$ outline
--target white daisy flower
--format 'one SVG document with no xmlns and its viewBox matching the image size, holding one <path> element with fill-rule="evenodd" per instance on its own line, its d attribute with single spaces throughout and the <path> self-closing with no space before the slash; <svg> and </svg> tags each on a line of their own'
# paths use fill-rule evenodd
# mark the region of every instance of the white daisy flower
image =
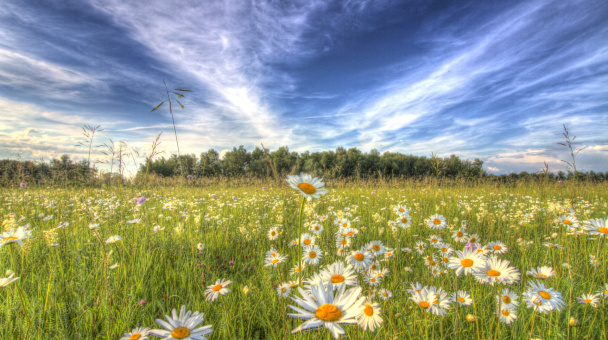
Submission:
<svg viewBox="0 0 608 340">
<path fill-rule="evenodd" d="M 151 330 L 149 335 L 152 335 L 163 338 L 163 340 L 171 340 L 175 339 L 190 340 L 208 340 L 204 335 L 212 334 L 212 325 L 208 325 L 199 328 L 195 328 L 203 322 L 204 314 L 200 314 L 197 312 L 191 315 L 191 311 L 186 312 L 185 305 L 181 307 L 179 316 L 174 308 L 172 312 L 172 318 L 166 315 L 167 322 L 158 318 L 155 322 L 166 330 Z"/>
<path fill-rule="evenodd" d="M 218 298 L 220 294 L 224 295 L 231 292 L 232 291 L 226 288 L 224 288 L 232 283 L 232 281 L 223 279 L 218 279 L 214 285 L 207 286 L 207 291 L 206 289 L 204 293 L 206 297 L 205 301 L 214 301 Z"/>
<path fill-rule="evenodd" d="M 289 175 L 286 180 L 292 188 L 299 191 L 304 197 L 309 198 L 320 198 L 320 195 L 326 194 L 328 190 L 324 188 L 325 184 L 322 179 L 314 178 L 308 174 L 300 173 L 300 175 Z"/>
</svg>

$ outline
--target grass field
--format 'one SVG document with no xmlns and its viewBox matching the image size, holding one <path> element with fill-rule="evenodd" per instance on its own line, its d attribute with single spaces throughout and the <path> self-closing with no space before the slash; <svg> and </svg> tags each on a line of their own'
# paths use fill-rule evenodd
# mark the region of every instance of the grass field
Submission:
<svg viewBox="0 0 608 340">
<path fill-rule="evenodd" d="M 18 279 L 0 281 L 0 339 L 136 339 L 139 332 L 144 340 L 146 331 L 136 327 L 164 330 L 156 321 L 181 308 L 205 314 L 201 324 L 172 326 L 173 339 L 205 333 L 208 339 L 323 339 L 333 337 L 320 320 L 337 333 L 334 323 L 345 329 L 344 339 L 473 339 L 607 339 L 608 297 L 607 267 L 608 229 L 595 223 L 595 235 L 590 220 L 605 222 L 608 205 L 608 186 L 568 183 L 521 185 L 510 188 L 487 185 L 442 187 L 412 182 L 389 184 L 354 182 L 347 185 L 327 184 L 328 192 L 301 205 L 304 195 L 287 185 L 279 187 L 160 187 L 149 190 L 126 187 L 64 189 L 24 188 L 1 191 L 0 280 L 11 276 Z M 340 273 L 355 284 L 335 291 L 343 301 L 350 296 L 354 306 L 348 311 L 336 301 L 321 301 L 329 280 L 337 277 L 335 265 L 322 277 L 319 273 L 337 261 L 363 265 L 348 258 L 357 252 L 365 256 L 376 269 Z M 304 295 L 317 294 L 314 303 L 326 302 L 303 319 L 287 315 L 303 313 L 302 301 L 294 268 L 298 268 L 301 251 L 317 264 L 306 264 L 302 272 Z M 318 248 L 289 246 L 299 240 L 300 229 Z M 321 329 L 291 333 L 309 319 Z M 373 332 L 357 324 L 338 323 L 349 318 L 375 328 Z M 9 232 L 27 224 L 32 236 Z M 462 304 L 451 298 L 456 291 L 464 291 Z M 462 256 L 474 258 L 475 264 L 467 268 Z M 147 335 L 151 339 L 164 339 L 169 336 Z M 503 288 L 511 291 L 508 305 Z M 231 280 L 219 288 L 217 280 Z M 527 272 L 549 266 L 529 276 Z M 323 230 L 315 236 L 314 225 Z M 193 328 L 213 326 L 197 332 Z M 465 269 L 476 269 L 465 276 Z M 336 238 L 342 231 L 348 236 Z M 475 236 L 475 245 L 467 244 Z"/>
</svg>

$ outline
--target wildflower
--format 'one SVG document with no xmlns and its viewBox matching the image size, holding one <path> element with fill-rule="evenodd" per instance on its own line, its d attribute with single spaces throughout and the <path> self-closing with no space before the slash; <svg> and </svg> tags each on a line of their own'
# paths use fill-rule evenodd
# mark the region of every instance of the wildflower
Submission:
<svg viewBox="0 0 608 340">
<path fill-rule="evenodd" d="M 197 244 L 197 248 L 200 252 L 201 251 L 205 248 L 204 244 L 200 243 Z"/>
<path fill-rule="evenodd" d="M 604 218 L 597 218 L 599 219 L 595 219 L 589 220 L 584 222 L 585 228 L 585 229 L 589 234 L 590 235 L 595 235 L 608 238 L 608 219 Z"/>
<path fill-rule="evenodd" d="M 382 243 L 381 241 L 372 241 L 366 245 L 366 248 L 375 256 L 381 256 L 383 255 L 385 251 L 385 247 Z"/>
<path fill-rule="evenodd" d="M 545 266 L 541 266 L 543 267 L 533 268 L 525 273 L 528 274 L 526 275 L 539 279 L 546 279 L 552 277 L 556 274 L 553 268 Z"/>
<path fill-rule="evenodd" d="M 218 298 L 220 294 L 224 295 L 231 292 L 232 291 L 226 288 L 224 288 L 232 283 L 232 281 L 223 279 L 218 279 L 214 285 L 207 286 L 207 291 L 206 289 L 204 293 L 206 297 L 205 301 L 214 301 Z"/>
<path fill-rule="evenodd" d="M 595 293 L 597 293 L 604 297 L 605 299 L 608 298 L 608 283 L 606 283 L 600 290 Z"/>
<path fill-rule="evenodd" d="M 27 187 L 26 183 L 22 183 L 24 182 L 20 183 L 20 187 L 22 188 L 26 188 Z"/>
<path fill-rule="evenodd" d="M 568 325 L 574 327 L 580 326 L 580 322 L 572 317 L 571 316 L 568 322 Z"/>
<path fill-rule="evenodd" d="M 381 288 L 379 292 L 380 297 L 384 300 L 386 300 L 393 297 L 393 293 L 385 288 Z"/>
<path fill-rule="evenodd" d="M 600 303 L 600 295 L 598 294 L 583 294 L 582 297 L 577 297 L 577 301 L 581 304 L 585 304 L 594 306 Z"/>
<path fill-rule="evenodd" d="M 320 272 L 320 274 L 324 281 L 331 281 L 333 285 L 334 289 L 338 289 L 342 286 L 346 285 L 351 286 L 356 286 L 356 275 L 354 271 L 354 267 L 341 261 L 337 261 L 332 264 L 328 266 Z"/>
<path fill-rule="evenodd" d="M 302 259 L 305 263 L 313 265 L 317 265 L 319 262 L 323 257 L 323 253 L 320 247 L 316 245 L 309 245 L 304 247 L 303 251 L 303 255 Z"/>
<path fill-rule="evenodd" d="M 440 230 L 446 227 L 447 225 L 447 219 L 443 216 L 439 214 L 433 214 L 426 222 L 429 228 L 433 229 Z"/>
<path fill-rule="evenodd" d="M 457 303 L 461 306 L 467 306 L 472 304 L 472 299 L 470 295 L 466 291 L 460 290 L 453 294 L 451 298 L 453 302 Z"/>
<path fill-rule="evenodd" d="M 284 283 L 277 287 L 277 294 L 281 297 L 285 298 L 289 296 L 291 292 L 291 285 L 288 283 Z"/>
<path fill-rule="evenodd" d="M 533 308 L 543 313 L 552 311 L 557 309 L 559 312 L 565 305 L 565 304 L 560 293 L 552 288 L 544 287 L 546 286 L 538 281 L 534 282 L 529 282 L 530 286 L 526 292 L 524 292 L 524 298 L 528 308 Z"/>
<path fill-rule="evenodd" d="M 366 299 L 362 306 L 360 308 L 359 314 L 356 316 L 357 324 L 365 330 L 369 330 L 374 332 L 376 328 L 379 328 L 383 320 L 380 316 L 381 309 L 379 303 L 373 303 L 370 299 Z"/>
<path fill-rule="evenodd" d="M 139 205 L 143 204 L 146 200 L 147 199 L 143 196 L 139 197 L 137 200 L 137 204 Z"/>
<path fill-rule="evenodd" d="M 308 233 L 305 233 L 301 235 L 301 243 L 303 247 L 310 245 L 314 245 L 316 240 L 316 237 L 313 236 Z"/>
<path fill-rule="evenodd" d="M 402 229 L 406 229 L 410 227 L 411 227 L 412 223 L 411 218 L 409 214 L 398 216 L 400 217 L 395 220 L 397 222 L 398 226 L 402 228 Z"/>
<path fill-rule="evenodd" d="M 502 323 L 509 325 L 514 322 L 517 318 L 516 313 L 516 309 L 506 308 L 504 307 L 497 311 L 497 315 Z"/>
<path fill-rule="evenodd" d="M 417 305 L 427 312 L 431 312 L 432 308 L 431 307 L 434 301 L 435 301 L 436 295 L 435 293 L 427 289 L 423 289 L 421 292 L 417 292 L 413 294 L 413 296 L 409 298 L 414 301 Z"/>
<path fill-rule="evenodd" d="M 21 246 L 23 246 L 23 240 L 26 238 L 31 238 L 32 236 L 31 234 L 32 230 L 28 230 L 29 225 L 24 226 L 20 226 L 15 230 L 14 228 L 7 232 L 0 234 L 0 247 L 12 243 L 17 243 Z"/>
<path fill-rule="evenodd" d="M 322 225 L 318 223 L 315 223 L 310 226 L 310 228 L 311 232 L 317 235 L 321 234 L 323 231 L 323 227 Z"/>
<path fill-rule="evenodd" d="M 465 241 L 468 237 L 464 230 L 460 229 L 455 231 L 452 233 L 452 238 L 457 242 L 461 242 Z"/>
<path fill-rule="evenodd" d="M 471 314 L 467 314 L 466 316 L 466 320 L 471 323 L 472 323 L 477 321 L 477 317 L 476 316 Z"/>
<path fill-rule="evenodd" d="M 477 279 L 482 283 L 488 283 L 492 285 L 496 283 L 513 284 L 520 280 L 520 274 L 518 270 L 511 266 L 509 261 L 505 260 L 501 260 L 495 257 L 488 259 L 483 266 L 478 268 L 474 273 Z"/>
<path fill-rule="evenodd" d="M 118 266 L 118 263 L 116 263 L 110 266 L 109 267 L 110 271 L 111 270 L 118 268 L 119 264 Z"/>
<path fill-rule="evenodd" d="M 355 269 L 359 271 L 366 270 L 370 266 L 372 258 L 372 254 L 363 247 L 358 251 L 352 251 L 350 255 L 346 257 L 346 261 L 350 264 L 354 266 Z"/>
<path fill-rule="evenodd" d="M 300 173 L 300 175 L 289 175 L 286 180 L 292 188 L 299 191 L 304 197 L 309 198 L 320 198 L 320 196 L 328 192 L 328 190 L 324 188 L 325 184 L 322 179 L 314 178 L 308 174 Z"/>
<path fill-rule="evenodd" d="M 448 267 L 451 269 L 456 270 L 456 275 L 459 276 L 463 273 L 466 275 L 471 274 L 483 267 L 485 263 L 485 259 L 483 255 L 479 253 L 475 250 L 469 250 L 465 249 L 464 251 L 456 251 L 455 255 L 449 260 Z"/>
<path fill-rule="evenodd" d="M 162 228 L 158 225 L 157 225 L 153 227 L 153 231 L 156 232 L 164 230 L 166 228 L 162 227 Z"/>
<path fill-rule="evenodd" d="M 272 254 L 270 255 L 267 254 L 267 258 L 266 256 L 265 261 L 264 267 L 267 267 L 272 266 L 276 268 L 279 264 L 284 262 L 284 260 L 289 256 L 285 255 L 282 255 L 277 253 L 273 253 L 274 257 Z"/>
<path fill-rule="evenodd" d="M 6 287 L 13 282 L 19 279 L 20 279 L 20 277 L 14 278 L 14 274 L 12 271 L 8 276 L 7 278 L 1 278 L 0 281 L 0 288 L 2 288 Z"/>
<path fill-rule="evenodd" d="M 247 287 L 249 286 L 244 286 L 242 290 L 244 295 L 248 295 L 250 291 L 251 290 Z"/>
<path fill-rule="evenodd" d="M 149 328 L 145 327 L 138 327 L 134 329 L 129 333 L 124 333 L 123 337 L 119 339 L 122 340 L 135 340 L 133 339 L 142 340 L 148 340 L 148 334 L 149 336 L 151 330 Z"/>
<path fill-rule="evenodd" d="M 144 306 L 148 303 L 147 302 L 145 299 L 141 299 L 138 304 L 140 305 L 138 306 Z"/>
<path fill-rule="evenodd" d="M 104 242 L 107 244 L 113 244 L 117 242 L 122 240 L 122 239 L 119 235 L 115 235 L 110 237 Z"/>
<path fill-rule="evenodd" d="M 288 316 L 301 319 L 306 320 L 304 323 L 292 330 L 292 334 L 309 329 L 323 327 L 329 330 L 335 339 L 339 339 L 340 335 L 345 334 L 345 330 L 338 324 L 345 324 L 357 323 L 356 316 L 360 314 L 360 309 L 366 298 L 361 296 L 362 287 L 357 287 L 346 290 L 346 286 L 342 286 L 334 296 L 333 284 L 328 281 L 328 288 L 326 291 L 323 284 L 311 286 L 311 290 L 310 295 L 301 288 L 298 288 L 301 297 L 292 298 L 300 307 L 290 306 L 289 307 L 300 314 L 288 314 Z"/>
<path fill-rule="evenodd" d="M 488 243 L 487 247 L 494 253 L 497 254 L 503 254 L 507 252 L 508 250 L 506 244 L 500 241 L 496 241 Z"/>
<path fill-rule="evenodd" d="M 499 296 L 496 296 L 497 302 L 497 308 L 500 309 L 508 308 L 511 309 L 516 310 L 519 305 L 518 296 L 515 292 L 511 291 L 507 288 L 504 288 L 501 292 Z"/>
<path fill-rule="evenodd" d="M 571 228 L 569 227 L 575 228 L 580 227 L 580 222 L 577 218 L 576 216 L 571 214 L 572 215 L 564 215 L 557 218 L 556 221 L 557 222 L 566 227 Z"/>
<path fill-rule="evenodd" d="M 164 338 L 164 340 L 179 339 L 206 340 L 208 339 L 204 336 L 212 333 L 212 325 L 208 325 L 194 329 L 203 322 L 204 314 L 199 314 L 198 311 L 191 315 L 191 311 L 186 312 L 185 305 L 183 305 L 180 310 L 179 316 L 174 308 L 172 312 L 172 318 L 166 315 L 167 322 L 160 319 L 156 319 L 155 322 L 166 330 L 151 330 L 149 334 L 159 337 Z"/>
<path fill-rule="evenodd" d="M 278 228 L 277 227 L 273 227 L 268 231 L 267 235 L 268 239 L 272 241 L 277 239 L 279 234 Z"/>
</svg>

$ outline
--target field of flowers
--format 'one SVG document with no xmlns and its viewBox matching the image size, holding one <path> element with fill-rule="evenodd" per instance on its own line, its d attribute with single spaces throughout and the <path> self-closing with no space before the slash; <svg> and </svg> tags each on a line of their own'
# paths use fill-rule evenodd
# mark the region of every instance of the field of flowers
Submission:
<svg viewBox="0 0 608 340">
<path fill-rule="evenodd" d="M 304 174 L 287 178 L 287 185 L 280 187 L 185 187 L 157 188 L 109 187 L 101 189 L 22 188 L 2 190 L 0 198 L 0 339 L 395 339 L 607 339 L 608 299 L 607 261 L 608 257 L 608 186 L 556 183 L 508 188 L 487 185 L 471 186 L 444 186 L 415 184 L 372 185 L 363 182 L 341 189 Z"/>
</svg>

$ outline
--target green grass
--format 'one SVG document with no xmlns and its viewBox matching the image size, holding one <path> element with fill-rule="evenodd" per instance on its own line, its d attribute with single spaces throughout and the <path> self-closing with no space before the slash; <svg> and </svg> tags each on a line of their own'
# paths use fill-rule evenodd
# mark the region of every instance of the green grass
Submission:
<svg viewBox="0 0 608 340">
<path fill-rule="evenodd" d="M 158 187 L 148 191 L 133 188 L 77 189 L 52 189 L 32 188 L 2 191 L 0 211 L 3 221 L 2 232 L 27 224 L 36 229 L 22 247 L 14 243 L 0 247 L 0 279 L 11 268 L 20 280 L 0 289 L 0 339 L 117 339 L 137 326 L 161 329 L 154 321 L 185 305 L 187 309 L 205 314 L 203 325 L 213 325 L 212 339 L 313 339 L 329 337 L 327 330 L 290 334 L 303 321 L 286 316 L 292 300 L 279 298 L 273 286 L 291 279 L 288 272 L 297 262 L 297 249 L 288 247 L 289 242 L 297 237 L 300 195 L 290 188 L 232 187 L 227 185 L 201 188 L 182 186 Z M 311 202 L 318 215 L 341 212 L 351 206 L 352 217 L 361 219 L 352 226 L 363 231 L 353 239 L 352 249 L 357 249 L 370 241 L 380 240 L 389 248 L 415 248 L 416 242 L 436 233 L 460 251 L 464 245 L 453 242 L 450 229 L 459 227 L 462 220 L 467 220 L 469 234 L 479 234 L 483 244 L 497 240 L 503 241 L 510 250 L 499 258 L 509 260 L 522 274 L 521 282 L 509 287 L 518 293 L 521 303 L 517 313 L 518 319 L 511 325 L 502 325 L 494 315 L 494 287 L 473 282 L 472 288 L 468 277 L 456 277 L 453 271 L 433 278 L 420 254 L 397 252 L 395 258 L 381 264 L 391 271 L 379 287 L 390 290 L 394 297 L 386 301 L 374 297 L 381 305 L 384 322 L 376 333 L 366 332 L 356 326 L 344 326 L 350 339 L 477 338 L 490 339 L 555 338 L 606 339 L 607 300 L 602 298 L 598 308 L 577 304 L 576 297 L 597 291 L 606 283 L 607 239 L 602 244 L 597 237 L 567 235 L 553 220 L 565 211 L 551 210 L 548 202 L 559 203 L 563 208 L 573 207 L 579 220 L 607 217 L 608 188 L 606 184 L 577 186 L 571 183 L 504 188 L 492 185 L 440 187 L 430 184 L 352 182 L 346 185 L 328 183 L 329 193 Z M 412 282 L 442 287 L 450 294 L 457 288 L 472 293 L 476 305 L 454 308 L 443 318 L 426 313 L 411 300 L 407 290 Z M 522 295 L 528 285 L 527 270 L 541 266 L 552 266 L 558 275 L 542 282 L 562 293 L 566 308 L 560 312 L 540 314 L 526 308 Z M 329 217 L 318 243 L 325 253 L 321 266 L 342 259 L 335 254 L 333 215 Z M 397 217 L 391 207 L 397 204 L 406 204 L 410 209 L 413 223 L 411 228 L 393 233 L 386 222 Z M 230 279 L 232 292 L 213 302 L 205 302 L 204 290 L 218 279 Z M 289 258 L 278 269 L 263 267 L 265 254 L 272 247 Z M 435 212 L 448 218 L 448 228 L 435 233 L 421 223 Z M 269 241 L 265 234 L 273 225 L 281 225 L 282 233 L 276 241 Z M 565 246 L 562 250 L 548 248 L 542 245 L 553 232 L 558 235 L 547 241 Z M 118 234 L 123 240 L 113 244 L 105 244 L 105 239 Z M 569 315 L 582 323 L 579 327 L 568 327 Z M 320 266 L 307 266 L 304 277 L 320 270 Z M 91 223 L 101 223 L 97 235 L 86 227 Z M 470 323 L 464 318 L 468 314 L 476 314 L 478 323 Z M 148 200 L 139 208 L 134 200 L 144 195 Z M 589 264 L 589 255 L 597 256 L 599 267 Z M 525 213 L 534 212 L 534 217 L 521 225 Z M 528 247 L 518 246 L 518 239 L 534 242 Z M 51 231 L 61 222 L 69 222 L 69 226 Z M 39 214 L 54 215 L 50 221 L 43 221 Z M 199 243 L 206 245 L 201 255 L 195 246 Z M 151 229 L 156 225 L 166 228 L 158 233 Z M 171 203 L 176 209 L 163 209 L 164 203 Z M 142 220 L 138 225 L 126 222 L 137 218 Z M 242 289 L 245 285 L 251 290 L 246 296 Z M 561 265 L 569 262 L 571 271 Z M 108 269 L 116 262 L 119 268 Z"/>
</svg>

